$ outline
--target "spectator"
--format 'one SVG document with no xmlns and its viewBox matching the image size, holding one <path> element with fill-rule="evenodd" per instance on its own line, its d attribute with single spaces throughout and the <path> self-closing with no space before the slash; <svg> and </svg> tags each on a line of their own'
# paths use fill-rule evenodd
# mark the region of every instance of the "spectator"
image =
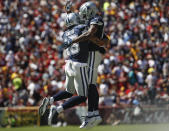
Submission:
<svg viewBox="0 0 169 131">
<path fill-rule="evenodd" d="M 149 72 L 149 76 L 148 74 L 145 81 L 147 83 L 148 87 L 148 93 L 151 104 L 153 104 L 155 99 L 156 93 L 156 88 L 155 87 L 157 78 L 156 78 L 154 69 L 152 68 L 151 68 L 147 71 Z"/>
<path fill-rule="evenodd" d="M 104 102 L 111 106 L 112 95 L 112 91 L 116 93 L 121 101 L 129 104 L 132 98 L 136 95 L 140 101 L 140 104 L 155 104 L 154 100 L 159 98 L 162 103 L 167 101 L 169 93 L 169 78 L 168 71 L 169 64 L 167 59 L 169 58 L 169 27 L 169 20 L 167 0 L 151 1 L 136 1 L 132 0 L 128 1 L 92 0 L 98 4 L 100 9 L 103 8 L 103 16 L 105 24 L 105 32 L 110 36 L 111 44 L 101 64 L 98 69 L 98 89 L 102 96 L 106 98 Z M 64 58 L 63 47 L 61 46 L 62 40 L 62 35 L 65 28 L 64 21 L 65 14 L 63 10 L 66 0 L 59 1 L 35 0 L 26 1 L 24 0 L 16 0 L 14 1 L 7 0 L 1 1 L 0 8 L 0 106 L 15 106 L 38 105 L 41 98 L 42 97 L 54 94 L 55 92 L 63 89 L 65 80 L 64 71 Z M 79 7 L 85 0 L 73 0 L 76 13 Z M 17 78 L 11 79 L 10 74 L 17 74 Z M 150 103 L 147 102 L 149 99 Z"/>
</svg>

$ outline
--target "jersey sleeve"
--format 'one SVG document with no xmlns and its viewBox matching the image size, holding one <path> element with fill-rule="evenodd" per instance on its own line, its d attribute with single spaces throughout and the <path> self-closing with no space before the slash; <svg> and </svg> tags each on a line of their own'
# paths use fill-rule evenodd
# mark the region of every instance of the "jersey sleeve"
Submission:
<svg viewBox="0 0 169 131">
<path fill-rule="evenodd" d="M 76 30 L 78 34 L 79 35 L 85 32 L 87 29 L 86 25 L 81 25 L 77 26 Z"/>
<path fill-rule="evenodd" d="M 90 22 L 90 25 L 99 25 L 99 26 L 103 25 L 103 21 L 98 17 L 93 18 Z"/>
</svg>

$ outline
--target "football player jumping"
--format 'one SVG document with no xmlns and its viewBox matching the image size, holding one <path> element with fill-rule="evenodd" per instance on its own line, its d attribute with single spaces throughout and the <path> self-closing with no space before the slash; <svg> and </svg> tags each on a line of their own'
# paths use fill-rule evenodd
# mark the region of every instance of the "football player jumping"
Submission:
<svg viewBox="0 0 169 131">
<path fill-rule="evenodd" d="M 102 54 L 106 53 L 105 52 L 105 49 L 99 45 L 107 45 L 108 42 L 109 44 L 109 40 L 107 37 L 104 33 L 104 23 L 102 19 L 98 14 L 98 10 L 96 6 L 93 2 L 85 2 L 80 8 L 80 12 L 79 14 L 82 20 L 87 24 L 88 28 L 88 30 L 83 33 L 76 35 L 76 37 L 68 37 L 64 39 L 64 46 L 67 47 L 70 51 L 76 49 L 77 43 L 79 43 L 83 42 L 87 40 L 90 40 L 90 42 L 85 42 L 86 46 L 88 45 L 88 48 L 83 48 L 83 50 L 89 51 L 89 58 L 87 54 L 86 55 L 88 58 L 88 77 L 83 77 L 86 78 L 86 83 L 88 80 L 89 87 L 88 91 L 85 90 L 86 93 L 81 96 L 85 96 L 85 98 L 82 98 L 78 96 L 71 99 L 67 102 L 60 106 L 59 107 L 51 106 L 48 121 L 50 125 L 54 112 L 58 113 L 66 109 L 85 101 L 86 95 L 87 93 L 88 101 L 88 114 L 85 119 L 85 120 L 80 127 L 81 128 L 87 128 L 92 127 L 98 124 L 102 121 L 102 119 L 99 114 L 98 107 L 99 97 L 98 92 L 96 86 L 97 72 L 97 68 L 100 63 L 102 59 Z M 41 105 L 40 106 L 39 110 L 39 114 L 42 115 L 44 114 L 46 110 L 48 105 L 54 103 L 52 102 L 67 98 L 72 97 L 72 96 L 75 90 L 71 91 L 70 88 L 66 88 L 68 89 L 66 91 L 62 91 L 60 92 L 54 96 L 49 98 L 44 98 Z M 72 11 L 72 3 L 69 1 L 66 5 L 66 9 L 67 13 L 73 12 Z M 71 18 L 67 17 L 66 20 L 66 25 L 68 25 L 71 21 L 77 24 L 75 17 L 74 19 L 75 21 L 71 20 Z M 79 84 L 81 88 L 79 89 L 82 89 L 83 85 L 83 83 L 82 83 L 80 84 Z M 84 72 L 83 74 L 87 73 L 86 72 L 86 68 Z M 72 47 L 71 50 L 68 48 Z M 68 87 L 68 83 L 70 84 L 68 81 L 67 86 Z M 78 90 L 76 90 L 77 92 L 78 94 Z M 77 89 L 76 86 L 75 89 Z M 69 72 L 72 70 L 68 71 Z"/>
<path fill-rule="evenodd" d="M 68 45 L 82 41 L 86 40 L 90 40 L 93 42 L 90 42 L 89 47 L 89 53 L 88 64 L 89 68 L 88 73 L 89 81 L 88 100 L 88 114 L 85 119 L 85 120 L 80 127 L 81 128 L 85 128 L 92 127 L 98 124 L 102 121 L 102 119 L 99 114 L 98 107 L 99 99 L 99 95 L 96 87 L 97 73 L 97 69 L 102 59 L 102 54 L 106 53 L 105 52 L 105 49 L 100 45 L 108 45 L 109 41 L 108 37 L 105 35 L 104 30 L 104 23 L 102 18 L 99 14 L 99 12 L 97 8 L 95 3 L 91 2 L 87 2 L 83 4 L 82 4 L 79 10 L 79 15 L 82 21 L 86 22 L 85 23 L 88 27 L 88 31 L 73 39 L 71 39 L 68 41 L 67 42 Z M 67 9 L 66 7 L 68 13 L 71 12 L 71 3 L 70 0 L 67 4 Z"/>
<path fill-rule="evenodd" d="M 49 114 L 48 119 L 48 124 L 51 125 L 54 114 L 58 114 L 67 109 L 86 101 L 86 100 L 88 96 L 88 76 L 87 72 L 88 68 L 87 66 L 88 54 L 89 50 L 88 47 L 88 43 L 87 41 L 83 41 L 70 45 L 64 44 L 70 39 L 75 38 L 81 34 L 85 31 L 86 27 L 85 25 L 79 25 L 79 16 L 75 13 L 69 13 L 67 16 L 65 21 L 67 28 L 63 35 L 63 42 L 65 51 L 68 57 L 66 61 L 65 69 L 66 79 L 65 85 L 66 89 L 65 91 L 61 91 L 59 92 L 55 95 L 49 98 L 45 97 L 42 102 L 39 109 L 39 115 L 43 115 L 44 114 L 46 110 L 48 105 L 51 105 Z M 67 99 L 65 98 L 70 98 L 60 106 L 56 106 L 52 105 L 55 100 L 56 101 Z M 73 96 L 76 92 L 78 96 Z"/>
</svg>

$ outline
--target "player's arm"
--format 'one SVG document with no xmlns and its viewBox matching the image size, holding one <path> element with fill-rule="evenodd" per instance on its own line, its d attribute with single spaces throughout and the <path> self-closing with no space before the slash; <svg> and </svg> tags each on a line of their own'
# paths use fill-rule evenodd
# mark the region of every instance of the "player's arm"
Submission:
<svg viewBox="0 0 169 131">
<path fill-rule="evenodd" d="M 100 46 L 103 46 L 108 48 L 110 44 L 110 38 L 105 34 L 104 33 L 103 39 L 98 39 L 100 38 L 94 37 L 90 38 L 91 41 L 96 44 Z"/>
<path fill-rule="evenodd" d="M 76 43 L 87 40 L 90 40 L 90 37 L 91 39 L 96 32 L 97 30 L 97 25 L 93 25 L 95 24 L 89 26 L 91 27 L 87 30 L 89 31 L 84 32 L 84 33 L 77 37 L 72 40 L 72 43 Z"/>
</svg>

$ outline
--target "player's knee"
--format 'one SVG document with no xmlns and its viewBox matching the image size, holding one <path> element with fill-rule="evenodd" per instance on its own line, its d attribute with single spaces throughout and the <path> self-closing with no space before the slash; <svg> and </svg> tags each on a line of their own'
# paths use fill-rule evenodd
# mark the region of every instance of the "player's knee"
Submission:
<svg viewBox="0 0 169 131">
<path fill-rule="evenodd" d="M 87 97 L 83 96 L 79 96 L 79 100 L 82 102 L 85 102 L 87 99 Z"/>
<path fill-rule="evenodd" d="M 68 97 L 72 97 L 73 95 L 73 94 L 67 91 L 66 90 L 66 94 Z"/>
</svg>

